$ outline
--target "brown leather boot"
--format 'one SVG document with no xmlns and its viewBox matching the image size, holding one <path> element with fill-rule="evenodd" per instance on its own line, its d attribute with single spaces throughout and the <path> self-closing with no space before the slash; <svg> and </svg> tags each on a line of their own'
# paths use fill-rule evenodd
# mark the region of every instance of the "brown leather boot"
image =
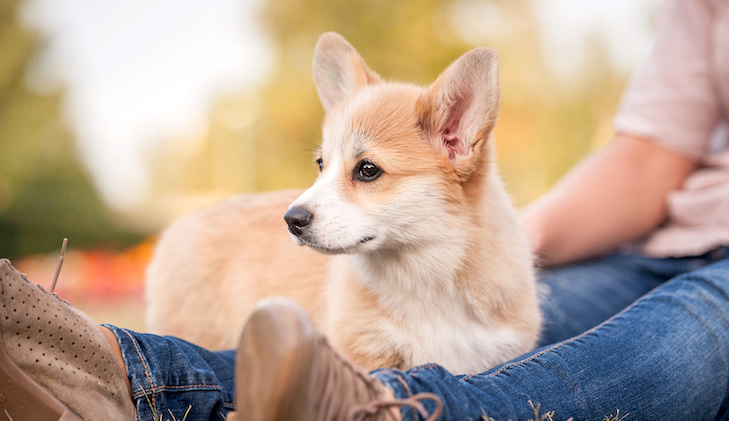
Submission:
<svg viewBox="0 0 729 421">
<path fill-rule="evenodd" d="M 116 361 L 111 348 L 99 327 L 91 318 L 55 295 L 45 291 L 42 287 L 31 282 L 11 266 L 9 260 L 1 259 L 0 267 L 0 419 L 41 421 L 50 420 L 84 421 L 135 420 L 136 412 L 125 382 L 125 376 Z"/>
<path fill-rule="evenodd" d="M 440 400 L 435 394 L 423 393 L 401 401 L 388 396 L 387 389 L 381 382 L 356 367 L 331 347 L 322 334 L 317 331 L 305 311 L 290 300 L 277 298 L 263 301 L 251 316 L 242 333 L 237 353 L 236 380 L 236 397 L 237 413 L 228 417 L 229 421 L 254 420 L 258 421 L 287 420 L 390 420 L 399 419 L 398 407 L 407 406 L 412 407 L 429 420 L 436 420 L 443 408 Z M 420 400 L 431 400 L 437 403 L 433 414 L 428 414 Z"/>
</svg>

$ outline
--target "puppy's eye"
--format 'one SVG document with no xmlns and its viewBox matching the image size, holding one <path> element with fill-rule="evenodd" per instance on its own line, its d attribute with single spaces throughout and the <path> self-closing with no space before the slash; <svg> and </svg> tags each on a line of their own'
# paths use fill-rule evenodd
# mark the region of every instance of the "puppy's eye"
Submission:
<svg viewBox="0 0 729 421">
<path fill-rule="evenodd" d="M 323 170 L 323 162 L 322 158 L 319 158 L 315 161 L 318 167 L 320 172 Z"/>
<path fill-rule="evenodd" d="M 355 169 L 355 177 L 361 181 L 370 182 L 368 181 L 373 181 L 376 179 L 382 174 L 382 170 L 374 164 L 368 161 L 362 160 L 364 161 L 360 161 Z"/>
</svg>

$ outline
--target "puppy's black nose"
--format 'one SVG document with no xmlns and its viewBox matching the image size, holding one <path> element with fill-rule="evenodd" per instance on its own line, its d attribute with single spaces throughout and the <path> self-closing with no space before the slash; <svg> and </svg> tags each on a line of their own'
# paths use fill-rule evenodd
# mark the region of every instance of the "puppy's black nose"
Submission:
<svg viewBox="0 0 729 421">
<path fill-rule="evenodd" d="M 288 210 L 284 216 L 285 221 L 288 225 L 289 232 L 297 236 L 301 235 L 304 228 L 310 224 L 313 219 L 313 214 L 305 208 L 301 206 L 297 206 Z"/>
</svg>

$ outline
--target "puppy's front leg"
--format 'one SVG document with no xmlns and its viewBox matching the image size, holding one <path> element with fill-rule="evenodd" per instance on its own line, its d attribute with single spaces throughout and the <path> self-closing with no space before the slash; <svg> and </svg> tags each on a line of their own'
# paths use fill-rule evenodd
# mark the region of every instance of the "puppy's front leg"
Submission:
<svg viewBox="0 0 729 421">
<path fill-rule="evenodd" d="M 400 370 L 411 368 L 411 365 L 405 357 L 401 353 L 394 351 L 396 352 L 385 353 L 377 355 L 360 353 L 358 354 L 352 354 L 350 353 L 353 363 L 363 368 L 368 372 L 376 369 L 385 368 L 392 368 Z"/>
<path fill-rule="evenodd" d="M 360 331 L 353 329 L 344 334 L 334 335 L 330 338 L 332 346 L 344 355 L 345 355 L 356 365 L 363 368 L 368 372 L 376 369 L 383 368 L 407 369 L 412 367 L 412 356 L 407 354 L 395 343 L 386 339 L 382 332 L 364 331 Z"/>
</svg>

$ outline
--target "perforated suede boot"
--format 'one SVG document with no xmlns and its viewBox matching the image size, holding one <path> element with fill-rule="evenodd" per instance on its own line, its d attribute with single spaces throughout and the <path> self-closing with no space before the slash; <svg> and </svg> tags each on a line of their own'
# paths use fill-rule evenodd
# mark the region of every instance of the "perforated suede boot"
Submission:
<svg viewBox="0 0 729 421">
<path fill-rule="evenodd" d="M 136 412 L 125 382 L 126 375 L 117 364 L 111 348 L 97 324 L 87 315 L 27 279 L 10 265 L 9 260 L 1 259 L 0 267 L 0 419 L 43 421 L 47 420 L 124 421 L 136 419 Z"/>
<path fill-rule="evenodd" d="M 395 399 L 388 396 L 386 387 L 376 379 L 355 366 L 330 346 L 323 335 L 316 330 L 311 320 L 303 309 L 288 299 L 277 298 L 263 301 L 250 317 L 242 333 L 236 357 L 236 413 L 228 416 L 229 421 L 253 420 L 257 421 L 292 420 L 330 421 L 339 420 L 394 420 L 399 407 L 408 406 L 419 412 L 422 417 L 428 420 L 436 420 L 442 411 L 442 403 L 436 395 L 429 393 L 422 393 L 406 399 Z M 436 410 L 429 415 L 423 405 L 422 400 L 430 400 L 436 402 Z"/>
</svg>

